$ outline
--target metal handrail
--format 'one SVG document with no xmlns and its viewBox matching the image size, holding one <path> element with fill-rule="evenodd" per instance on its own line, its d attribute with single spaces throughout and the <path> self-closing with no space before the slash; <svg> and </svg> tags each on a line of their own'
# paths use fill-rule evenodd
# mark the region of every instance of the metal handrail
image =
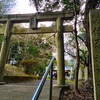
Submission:
<svg viewBox="0 0 100 100">
<path fill-rule="evenodd" d="M 38 100 L 40 94 L 46 80 L 47 76 L 49 72 L 51 73 L 50 77 L 50 91 L 49 100 L 51 100 L 52 94 L 52 72 L 53 66 L 53 62 L 55 58 L 56 57 L 53 57 L 50 62 L 47 69 L 44 74 L 35 92 L 32 98 L 32 100 Z M 51 72 L 50 71 L 51 68 Z"/>
</svg>

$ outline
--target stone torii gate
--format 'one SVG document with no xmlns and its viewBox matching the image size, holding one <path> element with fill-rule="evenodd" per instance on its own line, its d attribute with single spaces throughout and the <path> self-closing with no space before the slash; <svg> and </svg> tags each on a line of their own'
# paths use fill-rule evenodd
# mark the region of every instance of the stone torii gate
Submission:
<svg viewBox="0 0 100 100">
<path fill-rule="evenodd" d="M 73 18 L 73 12 L 54 12 L 50 13 L 44 13 L 28 14 L 22 14 L 6 15 L 0 15 L 0 23 L 5 24 L 6 24 L 5 32 L 4 33 L 0 33 L 4 35 L 4 39 L 2 43 L 0 59 L 0 82 L 4 81 L 3 80 L 3 75 L 5 64 L 6 61 L 8 48 L 11 36 L 11 35 L 22 34 L 32 34 L 49 33 L 53 33 L 57 32 L 57 39 L 56 37 L 57 43 L 57 64 L 58 68 L 57 75 L 57 85 L 65 85 L 65 73 L 64 66 L 65 68 L 64 61 L 64 45 L 63 36 L 63 32 L 72 32 L 73 30 L 72 26 L 63 26 L 63 20 L 72 20 Z M 30 28 L 24 33 L 16 33 L 12 31 L 13 25 L 16 23 L 26 23 L 26 22 L 30 24 Z M 38 22 L 42 22 L 40 21 L 55 21 L 57 22 L 57 26 L 55 27 L 38 28 L 38 25 L 37 27 Z"/>
</svg>

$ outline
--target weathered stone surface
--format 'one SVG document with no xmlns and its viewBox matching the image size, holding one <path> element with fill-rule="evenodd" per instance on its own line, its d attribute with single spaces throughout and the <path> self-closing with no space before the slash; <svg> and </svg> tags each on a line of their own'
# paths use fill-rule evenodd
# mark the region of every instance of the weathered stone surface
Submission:
<svg viewBox="0 0 100 100">
<path fill-rule="evenodd" d="M 30 29 L 26 28 L 25 27 L 25 32 L 20 31 L 20 30 L 17 32 L 12 31 L 13 34 L 11 35 L 15 35 L 26 34 L 40 34 L 44 33 L 42 34 L 49 33 L 57 33 L 57 28 L 55 27 L 43 27 L 39 28 L 35 30 Z M 73 32 L 73 26 L 63 26 L 63 32 Z M 3 34 L 1 30 L 0 32 L 0 35 L 3 35 L 4 33 Z"/>
<path fill-rule="evenodd" d="M 88 68 L 86 66 L 84 69 L 84 81 L 87 81 L 88 79 Z"/>
<path fill-rule="evenodd" d="M 78 79 L 81 80 L 82 78 L 82 71 L 81 67 L 79 68 Z"/>
<path fill-rule="evenodd" d="M 5 64 L 7 57 L 7 53 L 9 46 L 9 44 L 11 36 L 11 30 L 13 26 L 12 22 L 8 20 L 6 26 L 5 30 L 4 39 L 2 43 L 1 49 L 0 60 L 0 81 L 1 83 L 3 79 L 3 75 Z"/>
<path fill-rule="evenodd" d="M 35 17 L 37 21 L 57 21 L 55 20 L 59 17 L 61 17 L 65 20 L 71 20 L 72 19 L 74 14 L 72 13 L 74 12 L 64 12 L 60 11 L 62 12 L 57 12 L 43 13 L 27 14 L 20 14 L 6 15 L 0 15 L 0 23 L 6 23 L 7 20 L 10 20 L 15 23 L 19 23 L 23 22 L 21 23 L 25 22 L 29 22 L 31 18 L 34 18 Z"/>
<path fill-rule="evenodd" d="M 90 15 L 90 30 L 91 44 L 91 49 L 92 59 L 92 63 L 93 69 L 92 67 L 93 72 L 93 76 L 94 88 L 94 94 L 95 100 L 100 100 L 100 10 L 91 10 Z"/>
<path fill-rule="evenodd" d="M 57 31 L 58 31 L 56 35 L 57 51 L 57 68 L 58 66 L 57 75 L 57 84 L 60 85 L 65 85 L 65 72 L 64 65 L 65 67 L 64 62 L 64 46 L 63 33 L 63 21 L 61 17 L 60 16 L 57 20 Z"/>
</svg>

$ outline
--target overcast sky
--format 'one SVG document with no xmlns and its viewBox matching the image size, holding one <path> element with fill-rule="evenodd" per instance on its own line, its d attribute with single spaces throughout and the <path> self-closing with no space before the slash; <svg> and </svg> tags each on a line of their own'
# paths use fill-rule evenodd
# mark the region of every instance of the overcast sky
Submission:
<svg viewBox="0 0 100 100">
<path fill-rule="evenodd" d="M 14 14 L 15 13 L 16 14 L 20 14 L 31 13 L 35 13 L 36 11 L 34 7 L 32 6 L 30 6 L 29 1 L 30 0 L 16 0 L 17 2 L 16 7 L 10 12 Z"/>
</svg>

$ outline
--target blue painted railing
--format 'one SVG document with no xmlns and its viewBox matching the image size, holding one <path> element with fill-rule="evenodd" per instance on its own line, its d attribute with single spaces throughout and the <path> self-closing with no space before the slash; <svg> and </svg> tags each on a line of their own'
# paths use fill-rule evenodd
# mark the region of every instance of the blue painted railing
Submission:
<svg viewBox="0 0 100 100">
<path fill-rule="evenodd" d="M 35 92 L 32 98 L 32 100 L 38 100 L 40 94 L 46 80 L 48 74 L 50 71 L 50 89 L 49 96 L 49 100 L 52 100 L 52 76 L 53 66 L 53 62 L 55 58 L 56 57 L 53 57 L 50 62 L 47 69 L 44 74 Z"/>
</svg>

